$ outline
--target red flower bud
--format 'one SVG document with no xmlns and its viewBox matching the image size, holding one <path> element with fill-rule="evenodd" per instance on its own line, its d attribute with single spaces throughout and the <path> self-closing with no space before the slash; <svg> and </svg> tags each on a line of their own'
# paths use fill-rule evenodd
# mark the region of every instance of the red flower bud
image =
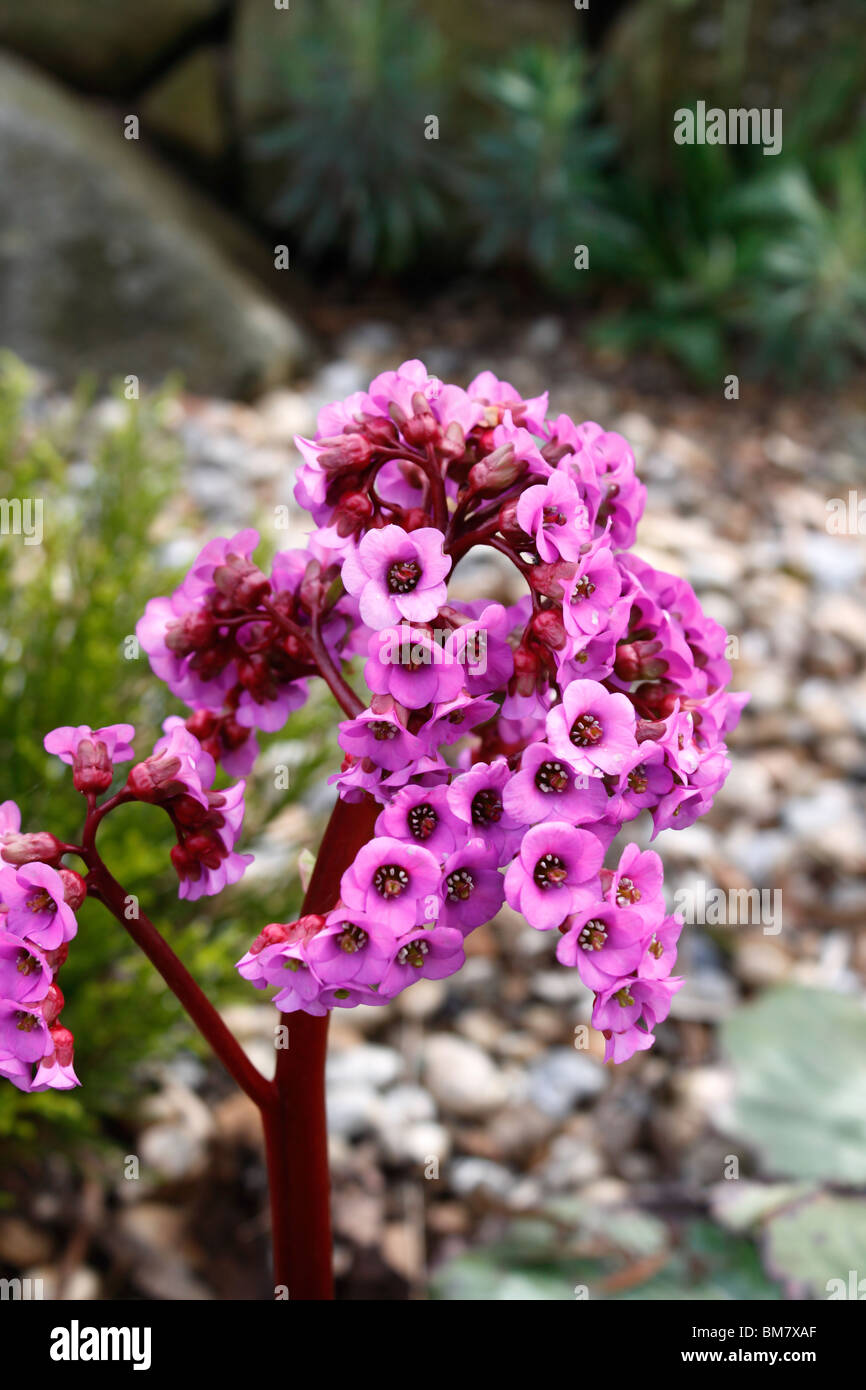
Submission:
<svg viewBox="0 0 866 1390">
<path fill-rule="evenodd" d="M 56 1025 L 50 1029 L 50 1033 L 54 1050 L 54 1056 L 58 1065 L 67 1066 L 72 1064 L 74 1048 L 74 1036 L 70 1030 L 60 1025 Z"/>
<path fill-rule="evenodd" d="M 215 568 L 213 577 L 214 583 L 222 595 L 243 611 L 256 608 L 271 591 L 270 581 L 249 559 L 230 553 L 223 564 Z"/>
<path fill-rule="evenodd" d="M 511 543 L 522 547 L 530 544 L 530 539 L 523 530 L 517 519 L 517 499 L 511 499 L 500 508 L 498 517 L 499 529 L 504 538 Z"/>
<path fill-rule="evenodd" d="M 73 786 L 81 793 L 105 791 L 110 785 L 113 777 L 112 765 L 105 742 L 99 740 L 95 741 L 89 738 L 82 738 L 79 742 L 73 760 Z"/>
<path fill-rule="evenodd" d="M 501 446 L 477 462 L 470 471 L 468 481 L 470 494 L 481 497 L 494 497 L 518 481 L 525 471 L 525 463 L 516 458 L 514 445 L 510 442 Z"/>
<path fill-rule="evenodd" d="M 0 856 L 8 863 L 19 866 L 34 862 L 40 862 L 50 865 L 55 865 L 63 853 L 60 843 L 51 832 L 38 832 L 26 834 L 9 834 L 0 850 Z"/>
<path fill-rule="evenodd" d="M 53 950 L 44 952 L 45 958 L 50 968 L 55 975 L 66 962 L 69 952 L 69 946 L 68 942 L 63 942 L 60 946 Z"/>
<path fill-rule="evenodd" d="M 642 679 L 654 679 L 663 676 L 669 664 L 662 658 L 657 657 L 656 653 L 662 649 L 662 641 L 639 641 L 618 644 L 615 665 L 615 672 L 622 680 L 631 681 Z"/>
<path fill-rule="evenodd" d="M 559 650 L 566 644 L 567 635 L 560 611 L 556 609 L 547 609 L 535 615 L 530 624 L 533 637 L 544 645 L 554 650 Z"/>
<path fill-rule="evenodd" d="M 46 1022 L 50 1027 L 60 1015 L 64 1006 L 64 997 L 60 988 L 56 983 L 52 983 L 39 1006 Z"/>
<path fill-rule="evenodd" d="M 87 888 L 85 880 L 81 874 L 74 870 L 62 866 L 59 870 L 59 874 L 64 886 L 64 900 L 74 912 L 78 911 L 82 905 L 87 895 Z"/>
<path fill-rule="evenodd" d="M 323 469 L 329 472 L 339 472 L 347 469 L 355 471 L 365 468 L 373 453 L 373 448 L 368 438 L 356 431 L 344 435 L 329 437 L 317 441 L 317 446 L 321 451 L 318 455 L 318 462 Z"/>
</svg>

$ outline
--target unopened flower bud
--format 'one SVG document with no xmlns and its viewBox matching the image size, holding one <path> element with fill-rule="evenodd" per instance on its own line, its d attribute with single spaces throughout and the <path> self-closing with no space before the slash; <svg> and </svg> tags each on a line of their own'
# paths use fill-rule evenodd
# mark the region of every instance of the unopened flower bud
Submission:
<svg viewBox="0 0 866 1390">
<path fill-rule="evenodd" d="M 410 445 L 423 447 L 429 443 L 437 442 L 442 433 L 441 427 L 432 412 L 425 396 L 420 392 L 416 392 L 412 398 L 413 415 L 406 420 L 402 427 L 402 435 Z"/>
<path fill-rule="evenodd" d="M 653 680 L 664 675 L 668 666 L 668 662 L 656 655 L 662 648 L 661 641 L 640 641 L 618 644 L 614 671 L 622 680 L 631 681 L 643 679 Z"/>
<path fill-rule="evenodd" d="M 12 833 L 7 834 L 0 850 L 0 856 L 8 863 L 19 866 L 34 862 L 39 862 L 51 865 L 56 864 L 63 852 L 60 843 L 51 832 L 37 832 L 28 834 Z"/>
<path fill-rule="evenodd" d="M 573 562 L 559 560 L 553 563 L 543 563 L 532 566 L 528 574 L 528 582 L 534 591 L 560 604 L 564 595 L 564 583 L 573 577 L 576 568 Z"/>
<path fill-rule="evenodd" d="M 110 785 L 113 777 L 111 760 L 105 742 L 83 737 L 78 743 L 73 760 L 73 784 L 77 791 L 84 793 L 105 791 Z"/>
<path fill-rule="evenodd" d="M 652 721 L 642 718 L 638 718 L 635 729 L 635 737 L 638 744 L 650 740 L 657 741 L 665 735 L 665 724 L 661 721 Z"/>
<path fill-rule="evenodd" d="M 334 514 L 334 520 L 338 535 L 344 538 L 355 534 L 362 530 L 373 514 L 373 505 L 372 500 L 367 493 L 356 491 L 347 494 L 340 499 Z"/>
<path fill-rule="evenodd" d="M 223 564 L 216 567 L 213 576 L 214 583 L 222 595 L 242 610 L 252 609 L 258 606 L 271 590 L 270 582 L 262 572 L 246 557 L 229 554 Z"/>
<path fill-rule="evenodd" d="M 68 1066 L 72 1063 L 74 1050 L 74 1036 L 70 1030 L 59 1024 L 50 1029 L 50 1034 L 54 1050 L 54 1057 L 59 1066 Z"/>
<path fill-rule="evenodd" d="M 531 622 L 532 634 L 539 642 L 553 650 L 559 650 L 566 645 L 567 635 L 560 611 L 556 609 L 547 609 L 535 615 Z"/>
<path fill-rule="evenodd" d="M 203 607 L 187 614 L 180 620 L 169 625 L 165 635 L 165 644 L 175 655 L 182 657 L 207 646 L 213 639 L 216 629 L 215 617 L 208 609 Z"/>
<path fill-rule="evenodd" d="M 87 895 L 87 888 L 85 880 L 81 874 L 74 870 L 62 866 L 59 870 L 59 874 L 64 886 L 64 900 L 75 913 L 80 909 Z"/>
<path fill-rule="evenodd" d="M 63 994 L 60 988 L 56 983 L 52 983 L 39 1006 L 46 1023 L 51 1026 L 61 1014 L 65 1002 Z"/>
<path fill-rule="evenodd" d="M 390 448 L 397 444 L 398 434 L 395 424 L 390 420 L 383 417 L 376 417 L 364 415 L 362 422 L 362 431 L 365 436 L 375 448 Z"/>
<path fill-rule="evenodd" d="M 522 545 L 529 543 L 529 538 L 523 530 L 517 518 L 518 499 L 511 499 L 500 508 L 498 516 L 499 529 L 504 538 L 512 544 Z"/>
<path fill-rule="evenodd" d="M 64 942 L 53 950 L 44 952 L 45 958 L 48 965 L 51 970 L 55 975 L 66 962 L 69 952 L 69 946 L 68 942 Z"/>
<path fill-rule="evenodd" d="M 320 450 L 317 461 L 323 469 L 329 472 L 340 472 L 344 470 L 356 471 L 365 467 L 372 456 L 373 447 L 368 438 L 358 432 L 320 439 L 316 444 Z"/>
<path fill-rule="evenodd" d="M 516 457 L 514 445 L 508 442 L 479 460 L 470 471 L 468 481 L 470 494 L 481 497 L 494 497 L 518 481 L 525 471 L 525 463 Z"/>
</svg>

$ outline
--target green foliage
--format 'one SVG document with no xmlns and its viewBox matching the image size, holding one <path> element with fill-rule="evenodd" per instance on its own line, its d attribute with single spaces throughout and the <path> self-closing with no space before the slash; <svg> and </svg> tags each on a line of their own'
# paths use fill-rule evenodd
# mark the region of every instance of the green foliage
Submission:
<svg viewBox="0 0 866 1390">
<path fill-rule="evenodd" d="M 600 1221 L 594 1231 L 579 1218 L 576 1224 L 564 1223 L 561 1210 L 513 1221 L 499 1243 L 449 1260 L 434 1275 L 431 1293 L 435 1299 L 481 1301 L 573 1300 L 586 1297 L 595 1300 L 775 1300 L 781 1295 L 764 1274 L 754 1241 L 729 1234 L 708 1222 L 694 1221 L 678 1234 L 656 1219 L 634 1210 L 600 1213 L 615 1220 L 614 1232 Z M 628 1234 L 639 1230 L 644 1238 L 635 1243 Z"/>
<path fill-rule="evenodd" d="M 734 361 L 753 375 L 773 375 L 786 384 L 836 382 L 866 359 L 866 142 L 852 133 L 863 54 L 845 24 L 832 26 L 819 65 L 802 50 L 775 99 L 770 66 L 755 37 L 768 22 L 765 8 L 744 0 L 724 5 L 715 42 L 706 47 L 691 31 L 702 19 L 696 0 L 637 5 L 614 43 L 592 60 L 582 46 L 549 40 L 502 50 L 502 41 L 466 44 L 415 6 L 378 0 L 347 8 L 329 0 L 303 19 L 283 57 L 288 113 L 254 139 L 255 152 L 267 160 L 278 189 L 270 214 L 308 254 L 363 271 L 415 270 L 443 257 L 492 270 L 530 270 L 541 285 L 561 296 L 583 297 L 593 311 L 589 340 L 621 355 L 648 350 L 668 354 L 700 381 L 718 383 Z M 701 96 L 711 105 L 739 105 L 749 82 L 757 82 L 762 100 L 784 108 L 783 151 L 770 159 L 756 146 L 675 146 L 672 136 L 672 110 Z M 441 139 L 425 140 L 423 121 L 434 112 L 441 122 Z M 589 271 L 575 267 L 575 247 L 589 247 Z M 696 54 L 694 72 L 682 64 L 683 52 Z"/>
<path fill-rule="evenodd" d="M 135 724 L 137 750 L 146 754 L 166 715 L 182 709 L 151 672 L 145 655 L 131 656 L 125 642 L 152 594 L 170 591 L 180 576 L 160 562 L 159 539 L 176 534 L 179 481 L 176 441 L 163 423 L 167 396 L 91 407 L 88 391 L 81 390 L 71 410 L 54 408 L 22 366 L 8 357 L 0 363 L 0 497 L 43 499 L 44 534 L 41 545 L 25 545 L 21 535 L 0 535 L 0 798 L 18 802 L 24 830 L 47 828 L 68 839 L 81 830 L 82 804 L 67 769 L 43 751 L 44 733 L 61 724 L 128 722 Z M 0 1136 L 13 1142 L 41 1139 L 69 1153 L 81 1140 L 102 1141 L 108 1125 L 127 1115 L 146 1085 L 141 1064 L 201 1045 L 173 997 L 117 924 L 97 902 L 86 901 L 79 916 L 79 930 L 60 978 L 66 1001 L 63 1019 L 76 1035 L 76 1066 L 84 1086 L 75 1092 L 23 1096 L 8 1084 L 0 1088 Z M 250 1002 L 250 991 L 232 967 L 264 922 L 283 919 L 299 905 L 300 888 L 293 863 L 272 881 L 259 877 L 196 904 L 180 903 L 168 854 L 172 841 L 170 821 L 157 808 L 121 807 L 100 829 L 100 848 L 107 864 L 153 920 L 213 999 Z M 290 729 L 291 799 L 302 796 L 333 753 L 324 733 L 333 715 L 322 696 L 294 715 Z M 283 807 L 287 793 L 274 791 L 273 761 L 265 751 L 249 786 L 245 848 Z"/>
<path fill-rule="evenodd" d="M 723 1044 L 732 1061 L 737 1088 L 733 1130 L 758 1150 L 768 1171 L 788 1178 L 866 1184 L 866 1015 L 857 999 L 793 985 L 780 988 L 737 1010 L 722 1026 Z"/>
<path fill-rule="evenodd" d="M 464 183 L 469 212 L 478 239 L 473 253 L 479 265 L 525 260 L 546 284 L 572 291 L 581 280 L 573 265 L 576 245 L 591 245 L 595 264 L 611 267 L 629 246 L 630 229 L 606 199 L 603 173 L 615 143 L 609 130 L 591 126 L 593 101 L 588 81 L 586 56 L 577 48 L 558 50 L 542 44 L 519 49 L 509 62 L 481 76 L 478 86 L 488 99 L 490 128 L 481 127 L 471 143 Z"/>
<path fill-rule="evenodd" d="M 437 83 L 443 50 L 436 30 L 402 2 L 371 0 L 348 6 L 336 0 L 325 0 L 297 22 L 300 28 L 285 65 L 285 81 L 293 103 L 290 118 L 259 134 L 252 149 L 261 158 L 278 159 L 285 172 L 283 186 L 270 211 L 273 221 L 291 226 L 304 250 L 314 257 L 335 250 L 356 270 L 400 268 L 443 228 L 446 180 L 436 141 L 425 139 L 425 120 L 432 112 L 444 121 L 443 97 L 449 91 Z"/>
</svg>

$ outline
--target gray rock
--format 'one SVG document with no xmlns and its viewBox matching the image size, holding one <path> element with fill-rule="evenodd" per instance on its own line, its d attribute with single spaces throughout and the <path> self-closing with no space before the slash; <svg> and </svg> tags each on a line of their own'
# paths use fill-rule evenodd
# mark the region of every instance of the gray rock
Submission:
<svg viewBox="0 0 866 1390">
<path fill-rule="evenodd" d="M 433 1096 L 443 1109 L 457 1115 L 468 1117 L 482 1116 L 500 1108 L 508 1098 L 508 1085 L 506 1079 L 486 1054 L 474 1044 L 463 1039 L 442 1033 L 434 1035 L 426 1041 L 424 1052 L 425 1081 Z"/>
<path fill-rule="evenodd" d="M 222 0 L 148 0 L 146 11 L 137 18 L 118 0 L 65 0 L 51 4 L 21 4 L 19 0 L 0 0 L 0 43 L 60 75 L 99 90 L 119 92 L 142 81 L 166 51 L 171 50 L 183 36 L 222 9 Z"/>
<path fill-rule="evenodd" d="M 253 265 L 260 254 L 256 245 L 218 210 L 188 192 L 132 140 L 125 140 L 119 116 L 113 125 L 25 65 L 0 57 L 0 182 L 9 191 L 0 213 L 0 308 L 5 344 L 27 361 L 68 381 L 89 370 L 102 379 L 138 376 L 146 385 L 178 370 L 190 389 L 232 395 L 251 393 L 290 376 L 304 349 L 304 335 L 283 311 L 273 306 L 240 264 Z"/>
<path fill-rule="evenodd" d="M 561 1119 L 571 1113 L 580 1101 L 597 1094 L 605 1088 L 605 1078 L 600 1066 L 587 1056 L 572 1048 L 559 1047 L 551 1049 L 529 1068 L 529 1097 L 538 1108 L 553 1119 Z"/>
<path fill-rule="evenodd" d="M 374 1044 L 364 1044 L 351 1047 L 340 1053 L 332 1053 L 327 1059 L 327 1078 L 329 1086 L 339 1089 L 351 1088 L 357 1086 L 379 1090 L 393 1082 L 400 1073 L 403 1064 L 400 1056 L 394 1049 Z"/>
</svg>

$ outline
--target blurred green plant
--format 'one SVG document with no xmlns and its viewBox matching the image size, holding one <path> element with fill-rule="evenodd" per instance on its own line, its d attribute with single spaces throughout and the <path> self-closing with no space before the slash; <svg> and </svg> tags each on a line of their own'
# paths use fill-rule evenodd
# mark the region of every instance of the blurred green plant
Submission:
<svg viewBox="0 0 866 1390">
<path fill-rule="evenodd" d="M 356 270 L 393 270 L 404 266 L 444 229 L 448 161 L 438 156 L 438 142 L 425 137 L 425 123 L 432 114 L 444 124 L 453 81 L 440 82 L 443 48 L 437 30 L 402 0 L 371 0 L 348 6 L 336 0 L 325 0 L 300 19 L 290 55 L 284 55 L 284 78 L 291 97 L 291 115 L 252 139 L 253 156 L 277 162 L 279 188 L 269 212 L 272 222 L 291 225 L 302 248 L 314 258 L 335 251 Z"/>
<path fill-rule="evenodd" d="M 634 232 L 611 205 L 604 176 L 616 141 L 610 129 L 592 125 L 593 101 L 586 58 L 581 48 L 558 49 L 545 45 L 521 47 L 507 63 L 480 76 L 476 85 L 488 101 L 491 129 L 480 128 L 471 140 L 462 181 L 470 221 L 478 238 L 472 254 L 478 265 L 527 262 L 545 284 L 572 292 L 586 279 L 574 270 L 577 245 L 590 246 L 593 268 L 612 268 L 628 251 Z"/>
<path fill-rule="evenodd" d="M 0 359 L 0 497 L 43 500 L 42 544 L 25 546 L 21 535 L 0 535 L 0 798 L 19 803 L 24 829 L 49 828 L 63 838 L 80 830 L 81 802 L 66 768 L 43 752 L 45 732 L 61 724 L 132 722 L 138 751 L 148 751 L 165 715 L 182 710 L 128 640 L 149 596 L 170 590 L 179 577 L 160 551 L 164 542 L 177 536 L 177 499 L 181 496 L 177 439 L 164 420 L 171 405 L 171 389 L 139 402 L 118 399 L 94 404 L 85 384 L 70 401 L 53 401 L 23 366 L 9 356 Z M 199 1051 L 197 1037 L 159 977 L 100 905 L 86 901 L 61 982 L 67 1000 L 63 1020 L 76 1034 L 76 1067 L 84 1085 L 78 1091 L 25 1096 L 7 1085 L 0 1088 L 0 1131 L 5 1151 L 38 1135 L 48 1145 L 71 1153 L 82 1141 L 103 1143 L 115 1120 L 127 1118 L 148 1083 L 141 1064 L 170 1057 L 181 1048 Z M 248 988 L 232 968 L 264 921 L 284 919 L 299 904 L 300 888 L 294 864 L 285 865 L 285 838 L 276 840 L 277 874 L 255 876 L 216 899 L 180 904 L 168 854 L 172 841 L 170 822 L 157 808 L 134 806 L 109 817 L 99 835 L 103 856 L 216 1002 L 249 1001 Z M 334 719 L 325 699 L 313 697 L 281 737 L 280 760 L 290 765 L 291 800 L 303 795 L 333 753 L 328 742 Z M 269 823 L 286 807 L 286 791 L 278 791 L 267 751 L 249 784 L 245 848 L 258 836 L 267 843 Z"/>
</svg>

